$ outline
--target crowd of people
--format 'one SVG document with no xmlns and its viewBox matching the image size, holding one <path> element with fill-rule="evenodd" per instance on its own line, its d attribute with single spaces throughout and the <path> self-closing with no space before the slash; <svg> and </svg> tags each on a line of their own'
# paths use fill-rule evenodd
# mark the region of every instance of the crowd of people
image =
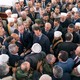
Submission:
<svg viewBox="0 0 80 80">
<path fill-rule="evenodd" d="M 80 0 L 18 0 L 14 0 L 15 4 L 12 7 L 6 8 L 1 7 L 0 10 L 6 14 L 7 16 L 7 18 L 6 19 L 2 19 L 2 17 L 0 17 L 0 80 L 80 80 Z"/>
</svg>

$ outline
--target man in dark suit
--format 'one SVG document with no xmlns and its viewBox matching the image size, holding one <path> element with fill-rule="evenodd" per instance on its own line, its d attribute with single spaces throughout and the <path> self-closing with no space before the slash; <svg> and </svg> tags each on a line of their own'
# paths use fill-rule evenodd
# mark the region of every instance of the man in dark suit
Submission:
<svg viewBox="0 0 80 80">
<path fill-rule="evenodd" d="M 39 43 L 41 45 L 42 49 L 42 51 L 43 51 L 47 54 L 51 53 L 50 52 L 50 42 L 47 36 L 43 34 L 42 35 L 41 29 L 42 28 L 38 27 L 35 26 L 33 30 L 34 32 L 33 43 Z"/>
<path fill-rule="evenodd" d="M 73 38 L 73 37 L 72 33 L 66 33 L 65 37 L 66 39 L 66 41 L 59 44 L 57 48 L 56 53 L 57 55 L 59 52 L 59 51 L 63 50 L 68 52 L 69 56 L 70 58 L 70 55 L 71 57 L 70 52 L 76 49 L 77 48 L 77 44 L 76 44 L 72 42 Z"/>
<path fill-rule="evenodd" d="M 54 21 L 54 28 L 53 26 L 54 31 L 61 31 L 62 33 L 62 29 L 63 29 L 61 25 L 60 24 L 60 19 L 59 18 L 55 18 Z"/>
<path fill-rule="evenodd" d="M 52 23 L 51 24 L 52 29 L 53 27 L 53 21 L 48 17 L 50 17 L 48 13 L 44 13 L 42 18 L 41 19 L 44 25 L 46 22 Z"/>
<path fill-rule="evenodd" d="M 76 12 L 74 15 L 73 24 L 77 23 L 75 22 L 80 22 L 80 19 L 79 14 L 80 16 L 79 12 Z"/>
<path fill-rule="evenodd" d="M 22 10 L 20 5 L 19 2 L 16 2 L 15 5 L 15 7 L 12 11 L 12 13 L 17 13 L 18 15 L 18 17 L 20 17 L 20 13 Z"/>
<path fill-rule="evenodd" d="M 71 80 L 71 77 L 69 73 L 63 73 L 63 70 L 60 66 L 56 65 L 53 67 L 53 73 L 52 80 Z"/>
<path fill-rule="evenodd" d="M 46 21 L 45 26 L 42 30 L 42 33 L 46 35 L 49 39 L 50 40 L 50 44 L 52 44 L 52 41 L 54 36 L 54 32 L 52 28 L 51 29 L 51 25 L 48 21 L 47 23 Z"/>
<path fill-rule="evenodd" d="M 79 37 L 77 33 L 75 32 L 75 28 L 73 24 L 70 24 L 67 29 L 67 32 L 69 32 L 73 34 L 73 41 L 71 42 L 75 43 L 79 43 Z"/>
<path fill-rule="evenodd" d="M 9 55 L 10 59 L 9 57 L 9 65 L 13 67 L 17 66 L 16 65 L 17 62 L 18 64 L 18 61 L 23 59 L 23 57 L 19 56 L 17 52 L 18 52 L 19 49 L 17 45 L 15 44 L 10 44 L 8 48 L 10 54 Z"/>
<path fill-rule="evenodd" d="M 29 32 L 24 30 L 24 26 L 22 24 L 18 26 L 18 30 L 13 31 L 18 34 L 20 39 L 20 41 L 22 44 L 26 49 L 27 50 L 29 50 L 30 49 L 32 45 L 32 40 L 33 42 L 31 33 L 29 33 Z"/>
<path fill-rule="evenodd" d="M 56 62 L 55 66 L 56 65 L 60 66 L 63 70 L 64 73 L 70 73 L 72 71 L 74 64 L 74 60 L 72 58 L 68 58 L 68 53 L 67 52 L 62 50 L 63 51 L 60 51 L 58 55 L 58 60 L 60 61 Z"/>
<path fill-rule="evenodd" d="M 35 11 L 34 7 L 31 7 L 30 9 L 30 13 L 28 15 L 34 23 L 35 21 L 35 19 L 40 18 L 40 16 L 39 12 L 35 12 Z"/>
</svg>

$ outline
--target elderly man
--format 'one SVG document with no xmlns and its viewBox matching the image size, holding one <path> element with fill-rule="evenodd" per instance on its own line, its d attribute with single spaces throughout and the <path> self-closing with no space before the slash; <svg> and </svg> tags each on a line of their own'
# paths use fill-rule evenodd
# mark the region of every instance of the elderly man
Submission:
<svg viewBox="0 0 80 80">
<path fill-rule="evenodd" d="M 19 49 L 17 45 L 15 44 L 10 44 L 8 47 L 9 52 L 10 54 L 9 55 L 10 59 L 9 57 L 9 62 L 10 66 L 15 67 L 16 66 L 16 62 L 17 64 L 19 60 L 23 59 L 23 57 L 19 56 L 17 52 L 18 52 Z"/>
<path fill-rule="evenodd" d="M 52 30 L 51 25 L 48 21 L 47 23 L 46 21 L 45 26 L 42 30 L 42 33 L 46 35 L 49 39 L 50 40 L 50 44 L 52 44 L 53 37 L 54 33 L 53 28 Z"/>
<path fill-rule="evenodd" d="M 55 54 L 56 52 L 57 46 L 61 43 L 63 42 L 62 33 L 63 32 L 57 31 L 54 32 L 54 37 L 52 43 L 52 49 L 54 53 L 54 54 L 57 58 L 57 54 Z"/>
<path fill-rule="evenodd" d="M 31 79 L 30 79 L 32 75 L 30 71 L 30 63 L 26 61 L 24 62 L 23 62 L 17 70 L 16 73 L 16 79 L 19 80 L 33 80 Z"/>
<path fill-rule="evenodd" d="M 80 22 L 77 22 L 75 25 L 75 31 L 79 37 L 79 44 L 80 42 Z"/>
<path fill-rule="evenodd" d="M 40 80 L 39 79 L 39 77 L 43 74 L 47 74 L 51 76 L 53 75 L 52 68 L 53 70 L 53 66 L 56 60 L 55 56 L 51 54 L 49 54 L 46 56 L 47 57 L 40 61 L 39 59 L 37 66 L 37 70 L 34 72 L 33 76 L 34 74 L 34 80 Z M 37 79 L 35 79 L 35 78 L 36 78 Z"/>
<path fill-rule="evenodd" d="M 26 11 L 22 11 L 21 13 L 21 17 L 18 18 L 18 23 L 22 23 L 23 21 L 27 21 L 27 19 L 30 19 L 27 15 Z"/>
<path fill-rule="evenodd" d="M 8 74 L 9 72 L 9 66 L 5 63 L 0 63 L 0 71 L 1 69 L 0 74 L 0 80 L 12 80 L 14 78 Z"/>
<path fill-rule="evenodd" d="M 18 23 L 17 18 L 18 20 L 18 14 L 13 14 L 12 13 L 11 18 L 14 18 L 14 27 L 17 28 L 18 27 Z"/>
<path fill-rule="evenodd" d="M 63 28 L 67 28 L 70 23 L 71 23 L 67 18 L 67 13 L 61 13 L 60 16 L 60 23 Z"/>
<path fill-rule="evenodd" d="M 10 34 L 11 36 L 11 32 L 12 34 L 16 28 L 14 26 L 14 18 L 8 18 L 8 26 L 7 24 L 6 30 L 9 36 Z"/>
<path fill-rule="evenodd" d="M 8 17 L 6 18 L 10 18 L 12 13 L 10 9 L 8 9 L 4 12 L 6 13 Z"/>
</svg>

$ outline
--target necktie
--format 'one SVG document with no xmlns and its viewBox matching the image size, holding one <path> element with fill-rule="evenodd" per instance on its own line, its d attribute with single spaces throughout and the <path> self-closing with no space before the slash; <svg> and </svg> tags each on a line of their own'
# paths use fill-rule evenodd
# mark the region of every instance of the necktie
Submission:
<svg viewBox="0 0 80 80">
<path fill-rule="evenodd" d="M 23 34 L 20 34 L 20 41 L 23 42 Z"/>
<path fill-rule="evenodd" d="M 79 58 L 78 55 L 75 60 L 74 60 L 75 62 L 76 64 Z"/>
</svg>

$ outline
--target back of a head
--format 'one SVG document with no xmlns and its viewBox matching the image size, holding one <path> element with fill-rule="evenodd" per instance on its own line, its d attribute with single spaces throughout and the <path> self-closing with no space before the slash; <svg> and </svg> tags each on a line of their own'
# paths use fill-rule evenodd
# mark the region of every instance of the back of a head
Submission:
<svg viewBox="0 0 80 80">
<path fill-rule="evenodd" d="M 56 65 L 53 67 L 53 74 L 55 78 L 61 78 L 63 75 L 63 70 L 60 66 Z"/>
<path fill-rule="evenodd" d="M 73 38 L 73 34 L 71 33 L 66 33 L 65 38 L 66 42 L 72 42 Z"/>
<path fill-rule="evenodd" d="M 60 59 L 64 62 L 67 61 L 68 57 L 68 53 L 65 51 L 60 51 L 58 57 Z"/>
<path fill-rule="evenodd" d="M 48 74 L 44 74 L 38 79 L 41 80 L 52 80 L 52 79 Z"/>
<path fill-rule="evenodd" d="M 46 57 L 47 62 L 50 64 L 52 63 L 53 64 L 56 60 L 55 56 L 52 54 L 48 54 Z"/>
<path fill-rule="evenodd" d="M 9 70 L 9 66 L 5 63 L 0 63 L 0 77 L 2 77 L 8 74 Z"/>
</svg>

